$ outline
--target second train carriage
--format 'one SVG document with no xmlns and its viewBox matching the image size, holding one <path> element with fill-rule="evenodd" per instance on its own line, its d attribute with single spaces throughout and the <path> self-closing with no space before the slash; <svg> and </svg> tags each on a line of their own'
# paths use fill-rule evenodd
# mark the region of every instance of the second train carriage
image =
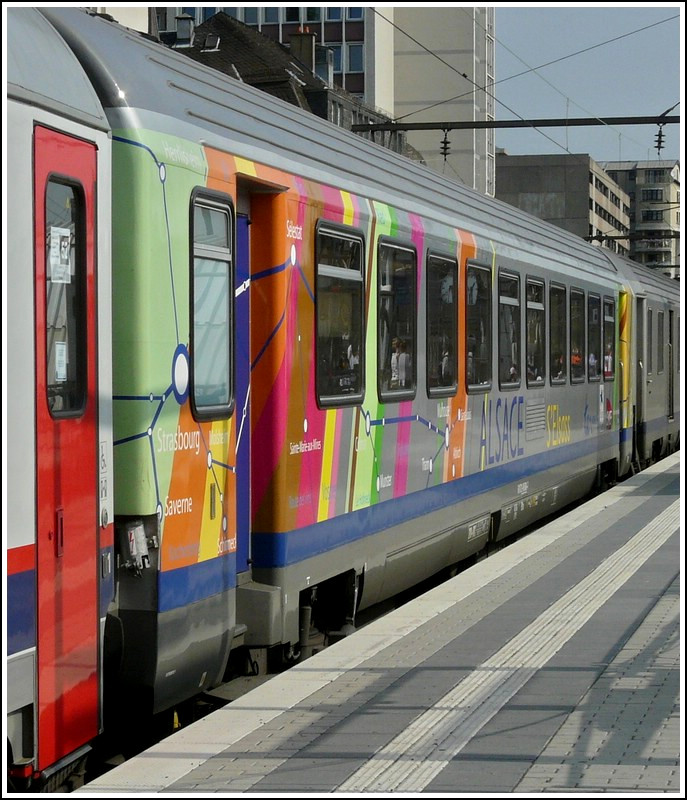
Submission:
<svg viewBox="0 0 687 800">
<path fill-rule="evenodd" d="M 583 495 L 598 481 L 609 481 L 679 445 L 678 287 L 536 219 L 471 191 L 196 63 L 112 22 L 76 9 L 44 9 L 96 86 L 112 132 L 112 234 L 115 589 L 105 625 L 105 693 L 125 715 L 159 713 L 221 681 L 231 654 L 243 645 L 269 648 L 294 659 L 307 638 L 311 612 L 320 628 L 345 631 L 358 610 L 389 597 Z"/>
<path fill-rule="evenodd" d="M 632 451 L 619 449 L 634 421 L 620 409 L 636 405 L 624 364 L 637 342 L 621 340 L 621 314 L 637 293 L 622 261 L 506 206 L 488 200 L 225 77 L 103 19 L 75 11 L 46 11 L 72 46 L 98 88 L 113 130 L 115 441 L 117 522 L 142 521 L 150 551 L 150 570 L 121 569 L 119 590 L 125 642 L 134 639 L 130 672 L 136 681 L 142 658 L 147 661 L 153 710 L 220 679 L 232 643 L 296 646 L 299 638 L 299 608 L 319 603 L 334 628 L 363 608 L 481 549 L 489 537 L 501 538 L 588 491 L 601 473 L 610 479 L 629 470 Z"/>
</svg>

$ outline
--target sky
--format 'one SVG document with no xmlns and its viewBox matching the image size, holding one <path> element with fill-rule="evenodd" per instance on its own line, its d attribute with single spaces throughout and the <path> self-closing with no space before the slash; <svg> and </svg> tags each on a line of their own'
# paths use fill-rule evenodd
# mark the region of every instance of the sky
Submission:
<svg viewBox="0 0 687 800">
<path fill-rule="evenodd" d="M 496 120 L 523 119 L 649 116 L 659 115 L 678 104 L 669 115 L 682 115 L 684 52 L 684 18 L 681 3 L 653 4 L 562 4 L 551 6 L 495 3 L 495 74 Z M 627 126 L 596 127 L 496 129 L 496 146 L 504 148 L 510 155 L 534 154 L 588 153 L 596 162 L 623 160 L 653 160 L 659 157 L 655 147 L 656 125 Z M 680 124 L 670 124 L 663 127 L 664 146 L 660 154 L 661 159 L 681 159 L 683 140 Z"/>
</svg>

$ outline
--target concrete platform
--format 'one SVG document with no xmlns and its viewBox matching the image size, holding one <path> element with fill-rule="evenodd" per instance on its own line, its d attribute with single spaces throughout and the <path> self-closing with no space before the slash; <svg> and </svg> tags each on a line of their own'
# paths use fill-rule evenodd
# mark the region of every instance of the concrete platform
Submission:
<svg viewBox="0 0 687 800">
<path fill-rule="evenodd" d="M 529 535 L 445 583 L 186 728 L 80 789 L 79 793 L 294 793 L 399 793 L 408 794 L 676 792 L 683 790 L 680 725 L 680 457 L 678 453 Z"/>
</svg>

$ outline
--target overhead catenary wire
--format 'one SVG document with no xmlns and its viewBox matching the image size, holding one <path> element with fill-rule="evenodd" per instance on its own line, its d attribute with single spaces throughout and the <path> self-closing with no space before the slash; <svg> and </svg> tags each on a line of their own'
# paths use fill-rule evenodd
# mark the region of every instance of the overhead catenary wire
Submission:
<svg viewBox="0 0 687 800">
<path fill-rule="evenodd" d="M 569 149 L 542 131 L 531 121 L 527 120 L 517 112 L 501 101 L 484 86 L 480 86 L 465 73 L 461 71 L 444 59 L 375 8 L 370 8 L 374 13 L 430 55 L 438 60 L 473 86 L 471 90 L 439 102 L 417 109 L 395 119 L 393 125 L 415 114 L 423 112 L 472 94 L 476 91 L 482 91 L 497 103 L 520 120 L 522 124 L 517 127 L 531 127 L 559 148 L 570 155 L 575 155 Z M 537 70 L 615 42 L 678 18 L 679 14 L 673 16 L 596 44 L 547 62 L 537 67 L 530 67 L 526 70 L 493 83 L 491 89 L 497 84 L 533 72 L 563 96 L 565 95 L 542 76 L 538 74 Z M 437 123 L 437 129 L 445 128 L 446 123 Z M 600 121 L 600 124 L 605 124 L 612 128 L 608 121 Z M 517 58 L 522 61 L 517 55 L 513 54 Z M 466 9 L 460 9 L 468 13 Z M 579 108 L 583 107 L 575 103 Z M 404 128 L 408 130 L 413 128 Z"/>
</svg>

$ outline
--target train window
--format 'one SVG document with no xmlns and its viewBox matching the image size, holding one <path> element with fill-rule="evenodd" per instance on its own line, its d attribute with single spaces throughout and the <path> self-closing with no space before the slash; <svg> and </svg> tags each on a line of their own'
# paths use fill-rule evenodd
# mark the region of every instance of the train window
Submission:
<svg viewBox="0 0 687 800">
<path fill-rule="evenodd" d="M 526 331 L 527 335 L 526 344 L 526 374 L 528 386 L 537 386 L 543 383 L 545 376 L 545 305 L 544 283 L 533 279 L 527 279 L 527 288 Z"/>
<path fill-rule="evenodd" d="M 87 324 L 86 317 L 85 205 L 81 187 L 50 180 L 46 190 L 46 355 L 47 375 L 46 386 L 48 407 L 53 417 L 76 416 L 84 412 L 87 392 L 86 345 Z"/>
<path fill-rule="evenodd" d="M 521 341 L 520 280 L 518 276 L 499 273 L 499 308 L 498 327 L 499 345 L 498 349 L 499 365 L 499 383 L 502 388 L 511 388 L 518 387 L 521 382 Z"/>
<path fill-rule="evenodd" d="M 605 380 L 613 380 L 615 375 L 615 303 L 613 299 L 604 296 L 603 306 L 604 314 L 604 324 L 603 328 L 604 344 L 604 357 L 603 372 Z"/>
<path fill-rule="evenodd" d="M 571 381 L 576 382 L 584 380 L 585 372 L 585 296 L 583 291 L 576 289 L 571 289 L 570 300 L 570 336 L 571 354 L 570 358 L 571 372 Z"/>
<path fill-rule="evenodd" d="M 660 311 L 657 315 L 657 373 L 661 374 L 664 370 L 664 312 Z"/>
<path fill-rule="evenodd" d="M 550 310 L 549 336 L 550 342 L 550 379 L 552 384 L 565 382 L 567 375 L 567 300 L 565 287 L 551 284 L 549 292 Z"/>
<path fill-rule="evenodd" d="M 647 316 L 647 373 L 652 375 L 653 369 L 653 310 L 649 308 Z"/>
<path fill-rule="evenodd" d="M 225 196 L 197 193 L 192 200 L 192 240 L 193 244 L 191 286 L 191 398 L 194 415 L 200 419 L 228 418 L 232 410 L 233 398 L 232 363 L 233 328 L 232 317 L 233 277 L 232 244 L 232 210 Z"/>
<path fill-rule="evenodd" d="M 599 296 L 590 294 L 588 297 L 587 332 L 588 352 L 588 379 L 594 381 L 600 379 L 601 369 L 600 358 L 601 360 L 601 339 L 602 335 L 601 316 L 601 302 Z"/>
<path fill-rule="evenodd" d="M 427 335 L 427 384 L 429 396 L 443 396 L 455 394 L 457 369 L 457 292 L 457 264 L 455 260 L 429 254 L 427 265 L 427 295 L 426 299 Z"/>
<path fill-rule="evenodd" d="M 417 352 L 416 347 L 417 337 L 416 324 L 417 314 L 416 253 L 413 248 L 396 244 L 386 240 L 380 240 L 378 254 L 378 391 L 381 402 L 412 398 L 415 394 L 416 384 Z"/>
<path fill-rule="evenodd" d="M 468 263 L 467 268 L 466 303 L 466 364 L 468 388 L 473 391 L 484 391 L 490 388 L 492 377 L 492 305 L 491 272 L 489 268 Z"/>
<path fill-rule="evenodd" d="M 318 400 L 321 406 L 338 406 L 359 403 L 363 397 L 364 353 L 363 304 L 364 279 L 363 272 L 364 242 L 362 236 L 348 231 L 322 225 L 317 229 L 316 250 L 317 263 L 316 290 L 316 377 Z"/>
</svg>

